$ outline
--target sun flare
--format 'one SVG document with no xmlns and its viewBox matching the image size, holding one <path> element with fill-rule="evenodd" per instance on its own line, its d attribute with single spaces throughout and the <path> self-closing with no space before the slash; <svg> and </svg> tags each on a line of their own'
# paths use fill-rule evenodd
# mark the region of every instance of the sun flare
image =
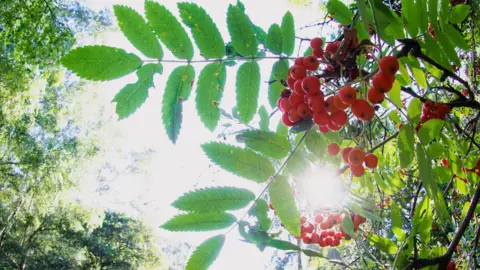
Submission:
<svg viewBox="0 0 480 270">
<path fill-rule="evenodd" d="M 336 174 L 336 171 L 332 168 L 324 167 L 326 168 L 317 168 L 309 173 L 303 178 L 301 192 L 306 196 L 306 200 L 308 204 L 316 209 L 321 208 L 335 208 L 340 206 L 345 199 L 346 193 L 344 185 Z"/>
</svg>

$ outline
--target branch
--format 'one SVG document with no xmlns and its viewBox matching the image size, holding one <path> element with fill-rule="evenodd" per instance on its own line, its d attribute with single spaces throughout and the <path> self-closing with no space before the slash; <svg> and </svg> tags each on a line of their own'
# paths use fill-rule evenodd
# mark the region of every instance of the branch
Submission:
<svg viewBox="0 0 480 270">
<path fill-rule="evenodd" d="M 142 59 L 143 62 L 166 63 L 203 63 L 217 62 L 234 61 L 238 61 L 259 60 L 265 59 L 286 60 L 293 60 L 297 59 L 293 57 L 275 56 L 264 56 L 258 57 L 252 56 L 254 57 L 236 57 L 230 58 L 214 59 L 192 60 L 169 60 L 147 59 Z"/>
</svg>

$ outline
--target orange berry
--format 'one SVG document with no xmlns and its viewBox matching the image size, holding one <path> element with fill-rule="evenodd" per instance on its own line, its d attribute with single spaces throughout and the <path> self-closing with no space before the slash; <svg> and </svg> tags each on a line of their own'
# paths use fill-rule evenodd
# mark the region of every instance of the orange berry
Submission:
<svg viewBox="0 0 480 270">
<path fill-rule="evenodd" d="M 393 56 L 383 56 L 379 61 L 379 67 L 382 72 L 390 76 L 394 76 L 399 69 L 399 63 L 397 58 Z"/>
<path fill-rule="evenodd" d="M 329 154 L 334 156 L 338 154 L 340 150 L 339 145 L 335 143 L 332 143 L 328 145 L 328 152 Z"/>
<path fill-rule="evenodd" d="M 365 155 L 365 166 L 368 168 L 374 169 L 376 168 L 378 164 L 378 160 L 377 156 L 371 153 L 369 153 Z"/>
<path fill-rule="evenodd" d="M 349 106 L 349 105 L 342 102 L 339 95 L 335 95 L 334 97 L 333 104 L 336 108 L 340 110 L 344 110 L 348 108 Z"/>
<path fill-rule="evenodd" d="M 372 120 L 375 114 L 375 111 L 372 105 L 369 104 L 366 100 L 362 99 L 359 99 L 352 105 L 351 109 L 353 114 L 359 119 L 363 121 L 367 121 Z"/>
<path fill-rule="evenodd" d="M 297 80 L 304 78 L 306 75 L 306 70 L 304 66 L 302 65 L 293 65 L 290 69 L 290 76 L 293 78 Z"/>
<path fill-rule="evenodd" d="M 345 86 L 341 88 L 340 89 L 338 94 L 340 99 L 344 104 L 351 105 L 355 102 L 356 98 L 356 92 L 355 88 L 349 86 Z"/>
<path fill-rule="evenodd" d="M 379 71 L 372 79 L 372 84 L 373 88 L 376 88 L 379 92 L 384 93 L 386 93 L 390 91 L 393 85 L 394 78 L 394 76 L 392 81 L 392 78 L 388 75 L 384 73 L 380 72 Z"/>
<path fill-rule="evenodd" d="M 297 112 L 300 117 L 304 119 L 311 115 L 311 112 L 307 104 L 303 103 L 302 103 L 297 106 Z"/>
<path fill-rule="evenodd" d="M 367 97 L 370 102 L 374 104 L 377 104 L 382 103 L 385 98 L 385 94 L 380 92 L 375 88 L 370 88 L 367 94 Z"/>
<path fill-rule="evenodd" d="M 365 159 L 365 155 L 364 151 L 358 148 L 355 148 L 350 151 L 348 159 L 350 165 L 355 166 L 359 166 L 363 163 Z"/>
</svg>

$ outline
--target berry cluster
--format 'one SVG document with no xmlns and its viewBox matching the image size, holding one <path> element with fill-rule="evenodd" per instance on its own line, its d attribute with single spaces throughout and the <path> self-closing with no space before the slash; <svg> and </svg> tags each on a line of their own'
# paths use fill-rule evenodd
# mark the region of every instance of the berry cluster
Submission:
<svg viewBox="0 0 480 270">
<path fill-rule="evenodd" d="M 396 57 L 392 56 L 383 56 L 379 61 L 379 67 L 380 71 L 373 77 L 371 82 L 372 86 L 369 90 L 367 94 L 367 98 L 371 103 L 376 104 L 382 103 L 385 98 L 385 93 L 388 93 L 392 88 L 395 81 L 395 75 L 399 69 L 399 63 Z"/>
<path fill-rule="evenodd" d="M 438 119 L 445 120 L 446 115 L 451 112 L 450 106 L 446 104 L 441 103 L 437 102 L 427 101 L 423 104 L 422 113 L 420 120 L 421 125 L 431 119 Z"/>
<path fill-rule="evenodd" d="M 352 175 L 356 177 L 359 177 L 363 175 L 365 171 L 365 167 L 372 169 L 376 168 L 378 164 L 378 160 L 377 156 L 371 153 L 365 153 L 362 149 L 358 148 L 347 147 L 343 149 L 341 154 L 343 161 L 349 165 Z M 329 154 L 333 155 L 337 155 L 340 151 L 340 147 L 335 143 L 331 143 L 328 147 Z"/>
</svg>

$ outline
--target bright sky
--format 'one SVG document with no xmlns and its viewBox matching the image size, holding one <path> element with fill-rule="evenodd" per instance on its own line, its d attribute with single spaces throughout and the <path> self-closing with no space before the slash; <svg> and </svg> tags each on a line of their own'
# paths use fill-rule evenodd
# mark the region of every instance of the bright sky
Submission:
<svg viewBox="0 0 480 270">
<path fill-rule="evenodd" d="M 198 119 L 194 104 L 194 93 L 184 105 L 184 118 L 179 139 L 175 147 L 170 143 L 165 133 L 161 118 L 161 99 L 166 80 L 175 66 L 171 65 L 164 65 L 164 74 L 155 76 L 155 88 L 150 90 L 150 96 L 144 105 L 130 118 L 118 122 L 104 121 L 102 155 L 95 160 L 91 166 L 87 166 L 82 176 L 82 192 L 78 195 L 82 201 L 94 207 L 107 208 L 139 216 L 156 228 L 178 212 L 169 205 L 181 194 L 196 187 L 211 186 L 231 186 L 244 187 L 258 193 L 261 189 L 260 185 L 233 176 L 214 167 L 209 168 L 209 162 L 201 150 L 200 145 L 205 142 L 216 139 L 216 134 L 222 129 L 218 128 L 215 133 L 209 132 Z M 247 13 L 254 23 L 266 30 L 273 23 L 281 23 L 282 16 L 289 9 L 294 15 L 296 28 L 322 20 L 323 16 L 315 6 L 303 7 L 293 6 L 286 0 L 243 0 Z M 253 245 L 240 242 L 236 229 L 227 236 L 227 242 L 211 270 L 240 269 L 267 269 L 272 253 L 270 248 L 261 254 Z M 115 120 L 114 104 L 110 103 L 115 94 L 126 84 L 136 81 L 136 75 L 132 74 L 124 78 L 118 80 L 97 84 L 87 91 L 80 112 L 84 119 L 96 120 L 101 114 L 107 121 L 112 115 Z M 95 169 L 106 160 L 114 166 L 122 168 L 130 161 L 124 157 L 129 153 L 142 151 L 151 148 L 154 153 L 141 163 L 142 172 L 119 177 L 111 184 L 112 190 L 101 195 L 94 191 L 97 187 Z M 235 4 L 236 0 L 198 0 L 194 2 L 205 8 L 216 23 L 225 41 L 229 40 L 226 24 L 226 11 L 229 4 Z M 98 39 L 81 41 L 85 44 L 101 44 L 118 47 L 141 55 L 126 39 L 120 32 L 107 32 Z M 196 233 L 173 233 L 158 229 L 156 231 L 161 238 L 171 241 L 186 241 L 196 246 L 207 238 L 222 232 Z M 87 5 L 95 10 L 110 8 L 115 4 L 126 4 L 143 14 L 143 1 L 129 0 L 86 0 Z M 221 104 L 223 108 L 230 112 L 235 100 L 234 81 L 237 66 L 227 69 L 227 84 L 224 97 Z M 262 82 L 267 81 L 274 61 L 265 60 L 260 62 L 262 70 Z M 267 84 L 263 83 L 261 89 L 261 102 L 270 111 L 267 100 Z M 317 28 L 297 32 L 297 36 L 317 36 Z M 159 1 L 177 15 L 176 1 Z M 204 65 L 195 63 L 196 79 Z M 278 122 L 277 118 L 271 124 L 270 128 L 274 130 Z M 163 47 L 165 52 L 165 59 L 174 59 Z M 104 112 L 100 113 L 101 105 L 105 105 Z M 306 48 L 304 43 L 301 50 L 302 54 Z M 241 216 L 244 210 L 234 214 Z"/>
</svg>

